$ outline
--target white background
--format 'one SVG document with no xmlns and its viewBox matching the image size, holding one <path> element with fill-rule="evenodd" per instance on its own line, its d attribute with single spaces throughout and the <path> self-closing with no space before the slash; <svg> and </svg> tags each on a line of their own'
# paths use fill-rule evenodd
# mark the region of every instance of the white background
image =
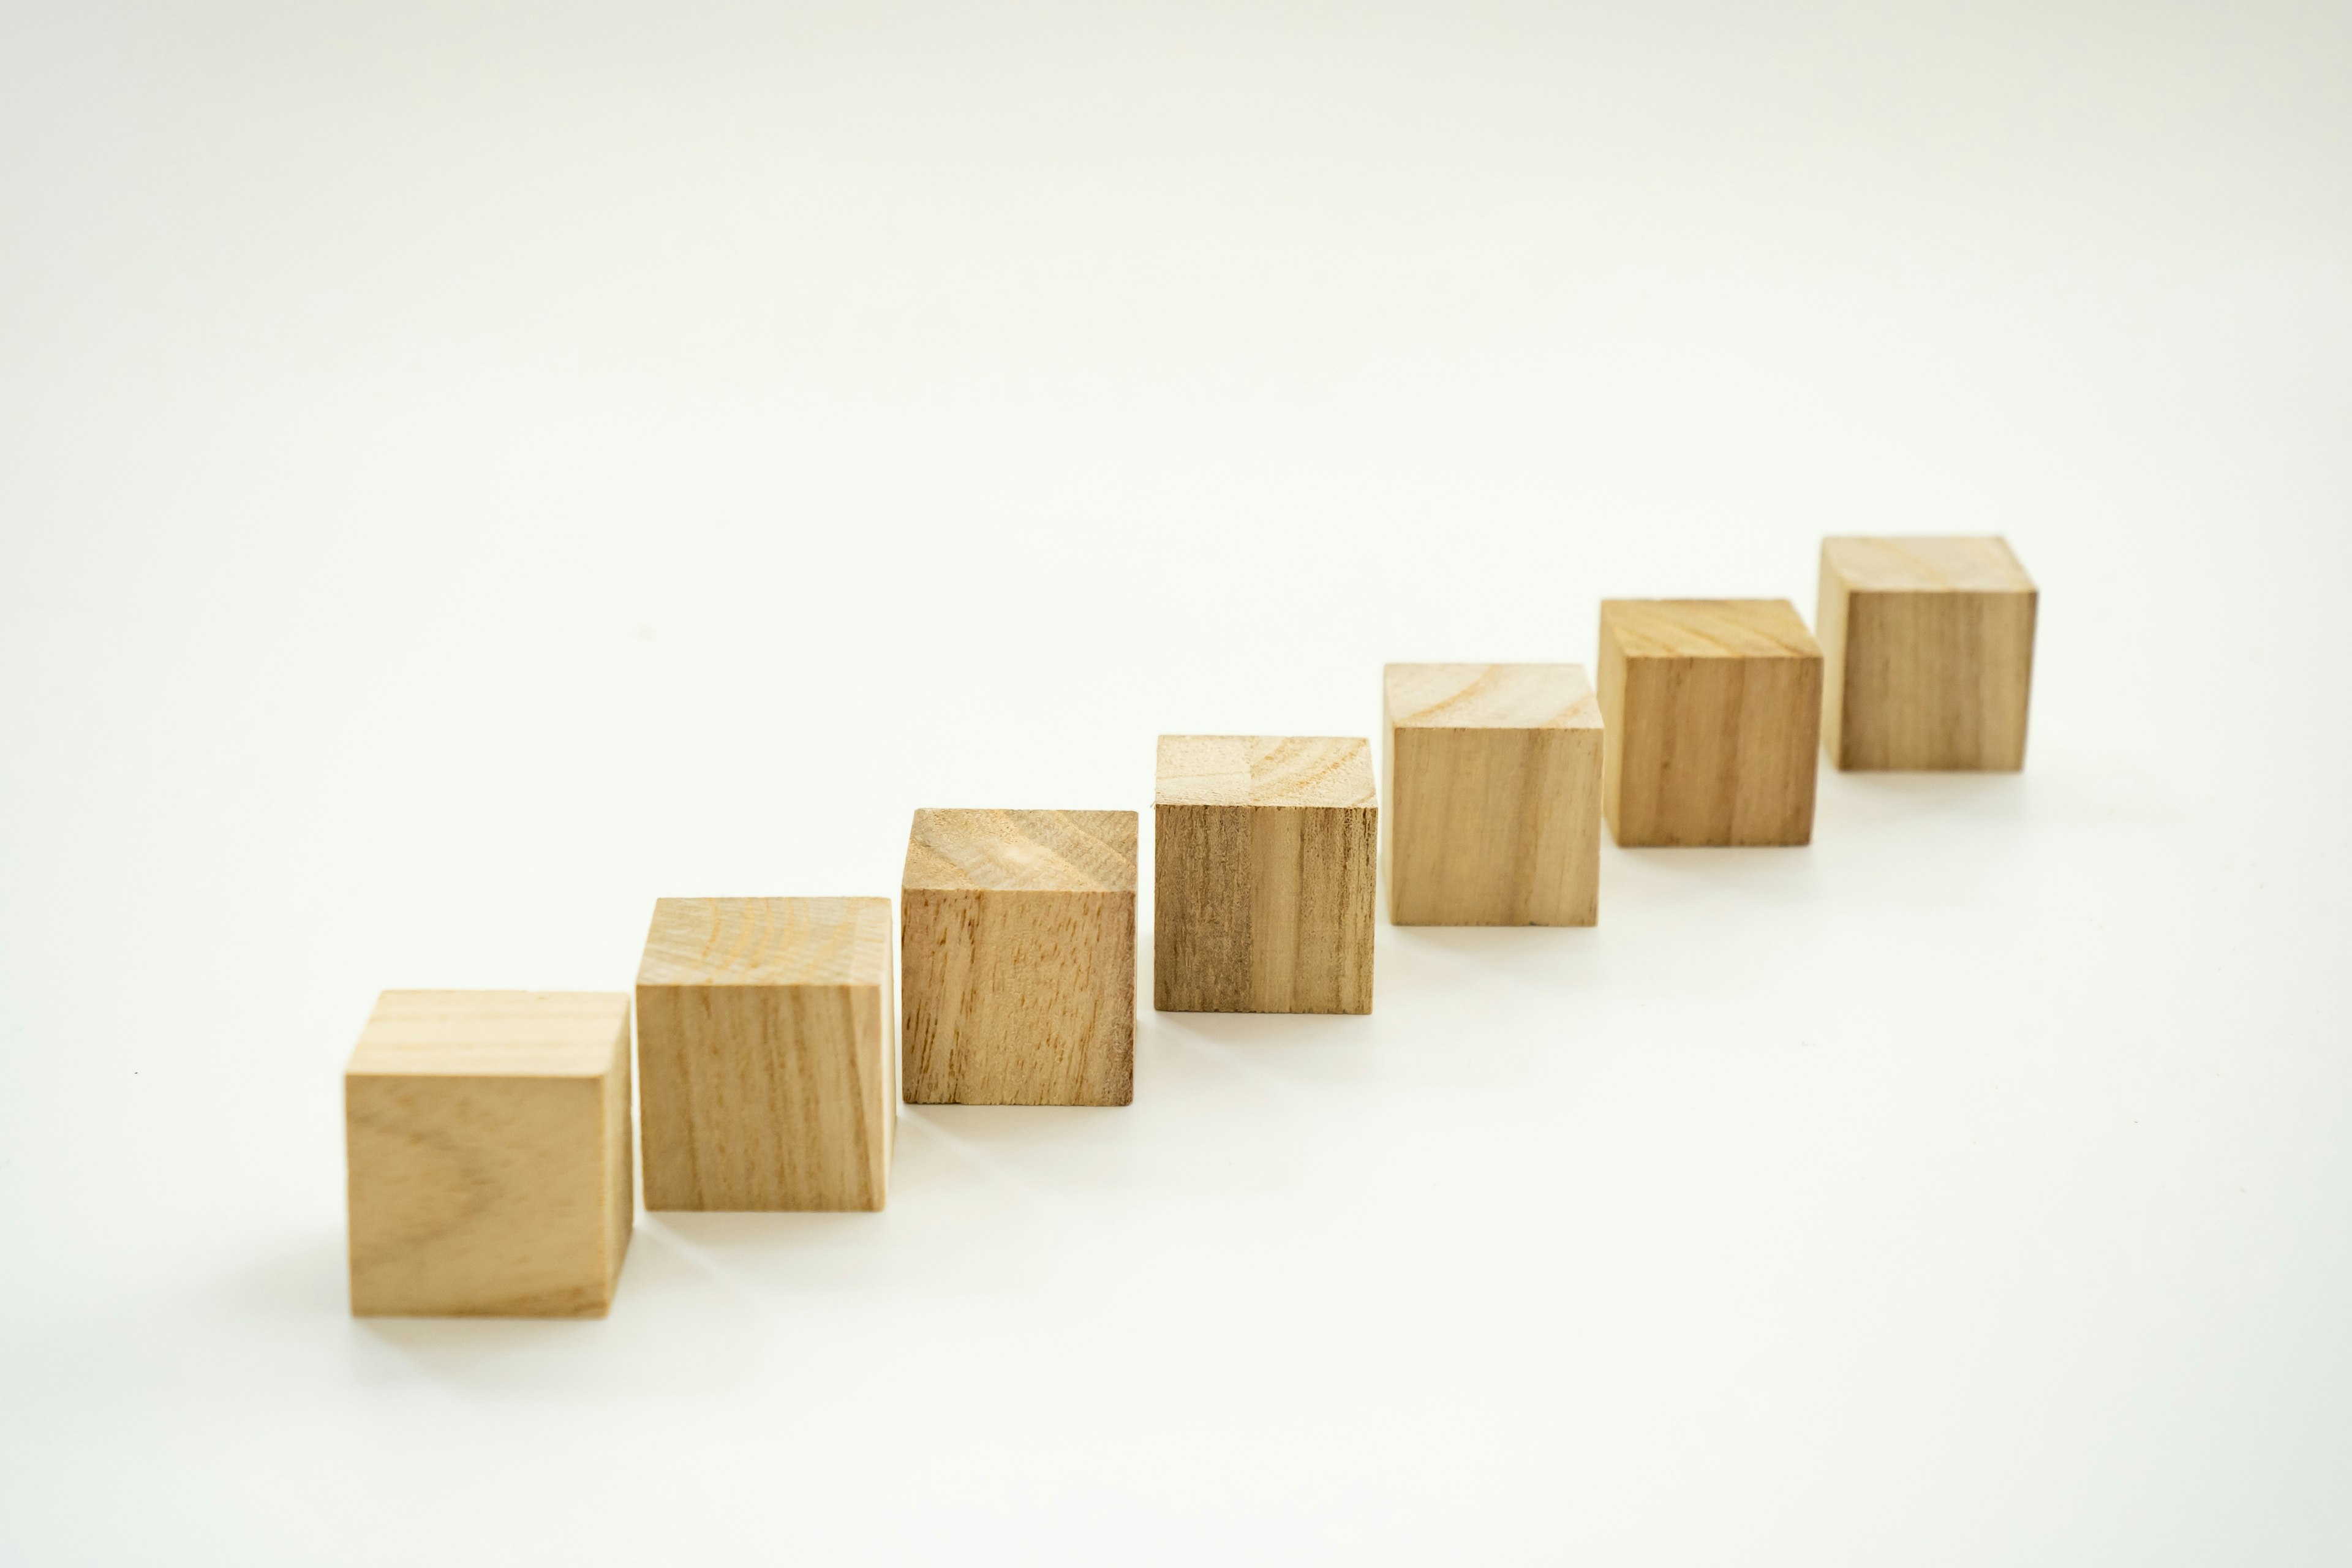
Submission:
<svg viewBox="0 0 2352 1568">
<path fill-rule="evenodd" d="M 2352 472 L 2352 12 L 2337 5 L 1660 7 L 450 4 L 5 5 L 0 3 L 0 1557 L 10 1563 L 2326 1563 L 2352 1557 L 2352 1167 L 2343 613 Z M 613 1315 L 598 1323 L 355 1322 L 343 1299 L 340 1067 L 383 986 L 627 987 L 656 895 L 891 892 L 917 805 L 1147 806 L 1159 731 L 1374 734 L 1383 660 L 1591 658 L 1602 595 L 1788 595 L 1810 619 L 1823 532 L 2004 532 L 2043 588 L 2029 765 L 2022 776 L 1825 777 L 1809 850 L 1604 852 L 1597 930 L 1379 931 L 1377 1012 L 1348 1019 L 1142 1015 L 1131 1110 L 910 1110 L 886 1215 L 641 1217 Z"/>
</svg>

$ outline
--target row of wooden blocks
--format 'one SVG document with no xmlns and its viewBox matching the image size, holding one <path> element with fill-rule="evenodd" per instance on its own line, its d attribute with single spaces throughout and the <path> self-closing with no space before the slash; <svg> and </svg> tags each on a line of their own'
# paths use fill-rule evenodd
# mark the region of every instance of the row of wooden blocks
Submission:
<svg viewBox="0 0 2352 1568">
<path fill-rule="evenodd" d="M 2013 769 L 2021 765 L 2035 608 L 2033 586 L 2000 540 L 1827 541 L 1819 645 L 1786 601 L 1611 601 L 1602 605 L 1599 692 L 1575 665 L 1390 665 L 1384 674 L 1382 741 L 1391 809 L 1378 811 L 1369 743 L 1361 739 L 1162 736 L 1155 795 L 1154 1005 L 1164 1011 L 1370 1012 L 1376 880 L 1382 867 L 1394 923 L 1588 925 L 1597 921 L 1600 821 L 1624 845 L 1801 845 L 1811 838 L 1817 752 L 1855 768 Z M 1133 1095 L 1139 820 L 1134 811 L 921 811 L 915 813 L 900 888 L 898 965 L 887 898 L 665 899 L 656 903 L 635 990 L 636 1106 L 646 1206 L 656 1210 L 858 1210 L 885 1205 L 898 1103 L 1123 1106 Z M 634 1223 L 630 996 L 616 993 L 388 992 L 378 1001 L 345 1075 L 352 1306 L 361 1314 L 595 1315 L 608 1306 Z"/>
</svg>

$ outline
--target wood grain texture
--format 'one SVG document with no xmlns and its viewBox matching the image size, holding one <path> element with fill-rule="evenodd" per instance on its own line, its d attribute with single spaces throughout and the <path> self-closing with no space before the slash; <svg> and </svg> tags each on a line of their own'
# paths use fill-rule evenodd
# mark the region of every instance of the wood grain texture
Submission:
<svg viewBox="0 0 2352 1568">
<path fill-rule="evenodd" d="M 925 810 L 914 814 L 901 892 L 906 1097 L 909 1103 L 1124 1106 L 1133 1099 L 1139 817 L 1133 811 Z"/>
<path fill-rule="evenodd" d="M 357 1315 L 593 1317 L 608 1310 L 633 1227 L 628 997 L 620 994 L 390 991 L 381 995 L 345 1069 L 351 1309 Z"/>
<path fill-rule="evenodd" d="M 663 899 L 656 903 L 636 984 L 646 1205 L 652 1210 L 878 1210 L 886 1205 L 898 1104 L 889 955 L 890 903 L 880 898 Z"/>
<path fill-rule="evenodd" d="M 1359 1014 L 1371 1011 L 1378 814 L 1368 742 L 1360 739 L 1165 736 L 1160 738 L 1156 799 L 1155 1005 L 1160 1010 Z"/>
<path fill-rule="evenodd" d="M 1601 612 L 1600 700 L 1604 721 L 1602 801 L 1604 816 L 1621 846 L 1800 846 L 1811 841 L 1823 670 L 1821 650 L 1790 605 L 1781 600 L 1686 601 L 1604 601 Z"/>
<path fill-rule="evenodd" d="M 1599 702 L 1581 666 L 1564 664 L 1391 664 L 1383 679 L 1383 768 L 1388 803 L 1380 823 L 1391 920 L 1397 924 L 1478 925 L 1591 925 L 1597 921 L 1603 736 Z"/>
<path fill-rule="evenodd" d="M 1822 744 L 1839 768 L 1854 770 L 2016 771 L 2023 764 L 2038 605 L 2037 589 L 2004 541 L 1997 537 L 1887 538 L 1832 537 L 1823 541 L 1818 618 L 1827 672 L 1822 719 Z"/>
</svg>

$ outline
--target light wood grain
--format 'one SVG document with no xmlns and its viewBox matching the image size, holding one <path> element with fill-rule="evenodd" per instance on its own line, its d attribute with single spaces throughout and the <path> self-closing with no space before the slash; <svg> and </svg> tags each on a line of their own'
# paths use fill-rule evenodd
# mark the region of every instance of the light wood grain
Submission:
<svg viewBox="0 0 2352 1568">
<path fill-rule="evenodd" d="M 1995 537 L 1887 538 L 1833 537 L 1823 540 L 1818 620 L 1827 671 L 1822 731 L 1823 746 L 1839 767 L 1852 770 L 2017 771 L 2023 764 L 2038 605 L 2038 591 L 2004 540 Z"/>
<path fill-rule="evenodd" d="M 1391 920 L 1397 924 L 1476 925 L 1591 925 L 1597 921 L 1603 727 L 1597 698 L 1581 667 L 1566 664 L 1391 664 L 1383 679 L 1383 771 L 1388 803 L 1380 825 Z"/>
<path fill-rule="evenodd" d="M 1156 798 L 1155 1005 L 1161 1010 L 1360 1014 L 1371 1011 L 1378 815 L 1369 744 L 1362 739 L 1165 736 L 1160 738 Z"/>
<path fill-rule="evenodd" d="M 1133 1099 L 1138 817 L 1135 812 L 925 809 L 915 813 L 901 887 L 905 1092 L 908 1103 L 1093 1106 L 1128 1105 Z"/>
<path fill-rule="evenodd" d="M 1811 841 L 1823 668 L 1821 650 L 1791 605 L 1781 600 L 1694 601 L 1604 601 L 1601 613 L 1600 700 L 1604 721 L 1602 801 L 1605 817 L 1621 846 L 1801 845 Z"/>
<path fill-rule="evenodd" d="M 599 1317 L 608 1310 L 633 1229 L 627 996 L 618 994 L 387 991 L 378 999 L 345 1073 L 351 1303 L 355 1315 Z"/>
<path fill-rule="evenodd" d="M 663 899 L 656 903 L 637 981 L 645 1196 L 654 1210 L 877 1210 L 886 1204 L 898 1103 L 888 942 L 889 900 L 877 898 Z"/>
</svg>

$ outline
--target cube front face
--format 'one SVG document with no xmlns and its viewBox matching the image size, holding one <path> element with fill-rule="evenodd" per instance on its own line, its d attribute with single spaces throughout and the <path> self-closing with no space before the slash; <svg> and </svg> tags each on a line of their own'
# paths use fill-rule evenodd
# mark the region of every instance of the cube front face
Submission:
<svg viewBox="0 0 2352 1568">
<path fill-rule="evenodd" d="M 1357 738 L 1161 737 L 1156 807 L 1155 1005 L 1160 1010 L 1361 1014 L 1371 1010 L 1378 819 L 1368 742 Z"/>
<path fill-rule="evenodd" d="M 889 900 L 877 898 L 811 899 L 664 899 L 657 902 L 637 986 L 645 1195 L 649 1210 L 875 1211 L 885 1206 L 896 1120 L 896 1056 L 890 1046 Z"/>
<path fill-rule="evenodd" d="M 1384 674 L 1384 748 L 1389 800 L 1381 825 L 1391 920 L 1397 924 L 1507 925 L 1590 925 L 1596 922 L 1603 737 L 1598 700 L 1580 667 L 1570 665 L 1391 665 Z"/>
<path fill-rule="evenodd" d="M 909 1103 L 1117 1106 L 1132 1101 L 1136 990 L 1136 884 L 1139 819 L 1134 812 L 926 810 L 916 813 L 902 889 L 905 1097 Z"/>
<path fill-rule="evenodd" d="M 1997 538 L 1831 539 L 1823 541 L 1819 621 L 1828 671 L 1822 727 L 1824 748 L 1842 769 L 1904 771 L 2017 771 L 2023 763 L 2038 599 L 2037 590 L 2004 542 Z"/>
<path fill-rule="evenodd" d="M 380 998 L 347 1070 L 345 1083 L 352 1309 L 356 1315 L 588 1317 L 607 1311 L 632 1232 L 627 996 L 602 994 L 389 992 Z"/>
<path fill-rule="evenodd" d="M 1811 840 L 1824 663 L 1817 644 L 1786 601 L 1608 601 L 1602 605 L 1600 699 L 1604 719 L 1602 810 L 1619 844 L 1628 847 L 1803 845 Z"/>
</svg>

